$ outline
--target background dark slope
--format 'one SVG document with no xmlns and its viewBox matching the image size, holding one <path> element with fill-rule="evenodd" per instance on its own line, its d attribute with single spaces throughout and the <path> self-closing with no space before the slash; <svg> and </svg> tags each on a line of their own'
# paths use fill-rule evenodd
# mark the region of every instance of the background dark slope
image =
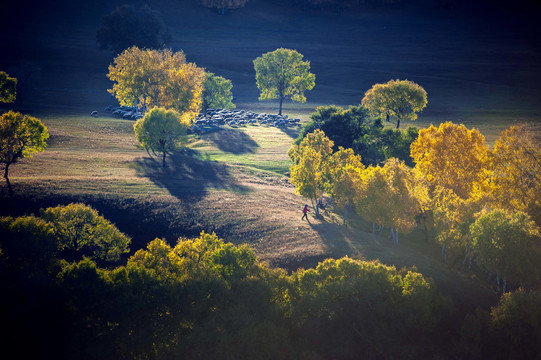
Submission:
<svg viewBox="0 0 541 360">
<path fill-rule="evenodd" d="M 233 81 L 236 103 L 241 107 L 257 107 L 258 91 L 255 83 L 252 60 L 263 53 L 280 47 L 295 48 L 311 61 L 313 71 L 316 75 L 316 88 L 308 94 L 307 112 L 320 104 L 358 105 L 364 93 L 372 84 L 396 78 L 413 80 L 424 86 L 429 96 L 429 105 L 421 117 L 428 122 L 453 121 L 493 121 L 537 120 L 541 111 L 541 80 L 539 43 L 531 28 L 531 18 L 487 7 L 451 9 L 417 5 L 368 7 L 346 12 L 308 10 L 257 0 L 240 9 L 219 16 L 212 10 L 197 6 L 194 1 L 163 0 L 148 2 L 152 8 L 160 11 L 173 36 L 172 49 L 185 51 L 189 60 Z M 5 16 L 9 35 L 0 44 L 0 68 L 20 78 L 26 84 L 16 107 L 35 112 L 49 111 L 88 112 L 114 102 L 105 90 L 112 85 L 106 77 L 107 67 L 114 57 L 110 53 L 99 49 L 94 38 L 102 17 L 124 1 L 100 1 L 81 3 L 70 1 L 57 1 L 39 5 L 23 2 L 12 4 Z M 29 81 L 23 79 L 31 73 Z"/>
</svg>

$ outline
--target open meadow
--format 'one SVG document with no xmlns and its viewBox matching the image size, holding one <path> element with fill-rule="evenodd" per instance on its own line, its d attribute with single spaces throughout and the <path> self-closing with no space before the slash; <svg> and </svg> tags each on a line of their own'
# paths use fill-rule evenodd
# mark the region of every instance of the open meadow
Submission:
<svg viewBox="0 0 541 360">
<path fill-rule="evenodd" d="M 422 274 L 433 279 L 444 295 L 448 295 L 461 312 L 494 305 L 498 298 L 475 271 L 469 272 L 457 265 L 453 270 L 439 259 L 439 246 L 426 242 L 420 229 L 402 237 L 396 246 L 385 234 L 380 238 L 370 234 L 371 226 L 352 213 L 345 227 L 341 225 L 341 209 L 328 208 L 320 219 L 310 216 L 310 222 L 301 221 L 301 207 L 307 200 L 296 194 L 288 179 L 290 162 L 287 153 L 299 130 L 260 126 L 231 127 L 200 136 L 190 135 L 186 149 L 168 159 L 166 168 L 138 147 L 133 133 L 133 121 L 113 118 L 102 110 L 116 101 L 105 91 L 112 86 L 106 75 L 113 56 L 96 45 L 95 36 L 101 17 L 123 1 L 100 1 L 82 3 L 63 1 L 42 4 L 27 15 L 20 5 L 10 5 L 13 16 L 7 24 L 19 28 L 0 44 L 0 69 L 26 80 L 16 103 L 0 109 L 12 108 L 40 118 L 51 134 L 46 150 L 9 168 L 15 196 L 9 197 L 4 181 L 0 186 L 0 216 L 15 216 L 37 212 L 40 208 L 78 202 L 90 204 L 132 239 L 132 254 L 158 236 L 173 245 L 179 237 L 194 237 L 204 230 L 236 244 L 249 244 L 261 260 L 289 270 L 314 266 L 324 258 L 348 256 L 359 259 L 376 260 L 399 268 L 415 266 Z M 426 88 L 429 105 L 414 124 L 422 128 L 449 120 L 479 129 L 491 144 L 503 129 L 522 121 L 541 139 L 541 51 L 526 27 L 517 27 L 515 20 L 498 16 L 476 20 L 475 12 L 461 17 L 456 12 L 418 7 L 390 8 L 368 7 L 362 11 L 338 13 L 299 9 L 260 0 L 222 16 L 186 1 L 166 0 L 151 3 L 171 29 L 171 49 L 184 51 L 189 61 L 232 80 L 236 108 L 276 114 L 277 102 L 259 102 L 252 60 L 279 47 L 296 49 L 311 62 L 311 70 L 316 76 L 316 86 L 305 104 L 284 103 L 284 113 L 306 122 L 316 106 L 334 104 L 344 106 L 357 105 L 372 84 L 398 78 L 412 80 Z M 95 109 L 101 114 L 97 119 L 88 115 Z"/>
</svg>

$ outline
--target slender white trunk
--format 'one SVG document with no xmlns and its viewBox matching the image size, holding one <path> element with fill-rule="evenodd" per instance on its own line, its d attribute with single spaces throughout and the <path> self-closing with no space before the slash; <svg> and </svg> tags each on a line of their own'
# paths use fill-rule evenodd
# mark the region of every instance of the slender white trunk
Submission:
<svg viewBox="0 0 541 360">
<path fill-rule="evenodd" d="M 381 234 L 384 227 L 381 225 L 379 225 L 379 229 L 378 236 L 381 237 Z"/>
<path fill-rule="evenodd" d="M 466 250 L 464 259 L 462 263 L 464 265 L 466 262 L 468 258 L 469 251 L 467 248 Z"/>
<path fill-rule="evenodd" d="M 446 262 L 447 256 L 447 247 L 446 245 L 442 245 L 442 249 L 441 251 L 442 255 L 442 259 L 445 263 Z"/>
<path fill-rule="evenodd" d="M 389 237 L 394 241 L 394 233 L 392 225 L 390 228 L 390 233 Z"/>
<path fill-rule="evenodd" d="M 398 244 L 398 229 L 396 229 L 395 232 L 395 243 Z"/>
<path fill-rule="evenodd" d="M 375 233 L 375 223 L 373 222 L 372 231 L 373 236 Z"/>
</svg>

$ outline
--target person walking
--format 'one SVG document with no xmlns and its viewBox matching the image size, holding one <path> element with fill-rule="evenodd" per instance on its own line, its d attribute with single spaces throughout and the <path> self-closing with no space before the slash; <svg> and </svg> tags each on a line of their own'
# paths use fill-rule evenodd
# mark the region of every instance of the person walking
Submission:
<svg viewBox="0 0 541 360">
<path fill-rule="evenodd" d="M 307 212 L 309 211 L 308 206 L 306 203 L 302 211 L 303 212 L 303 216 L 302 216 L 301 220 L 304 220 L 305 217 L 308 221 Z"/>
</svg>

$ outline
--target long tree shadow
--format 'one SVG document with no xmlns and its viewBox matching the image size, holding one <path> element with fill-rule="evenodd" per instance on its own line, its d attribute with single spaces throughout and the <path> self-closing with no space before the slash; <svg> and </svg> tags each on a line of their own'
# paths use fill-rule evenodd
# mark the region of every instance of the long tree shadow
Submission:
<svg viewBox="0 0 541 360">
<path fill-rule="evenodd" d="M 157 185 L 168 190 L 170 194 L 180 199 L 188 199 L 192 201 L 196 201 L 206 195 L 210 188 L 219 189 L 224 189 L 239 192 L 248 192 L 248 188 L 239 184 L 230 173 L 226 165 L 216 162 L 200 159 L 198 152 L 191 150 L 186 150 L 169 155 L 166 161 L 166 168 L 162 167 L 162 163 L 160 159 L 149 157 L 144 157 L 137 160 L 133 166 L 139 176 L 147 177 Z"/>
<path fill-rule="evenodd" d="M 295 126 L 283 126 L 278 128 L 280 129 L 280 130 L 290 137 L 290 138 L 295 139 L 298 137 L 301 127 Z"/>
<path fill-rule="evenodd" d="M 254 153 L 259 146 L 260 145 L 244 132 L 236 129 L 222 129 L 222 130 L 202 135 L 201 138 L 215 144 L 221 151 L 235 154 Z"/>
</svg>

